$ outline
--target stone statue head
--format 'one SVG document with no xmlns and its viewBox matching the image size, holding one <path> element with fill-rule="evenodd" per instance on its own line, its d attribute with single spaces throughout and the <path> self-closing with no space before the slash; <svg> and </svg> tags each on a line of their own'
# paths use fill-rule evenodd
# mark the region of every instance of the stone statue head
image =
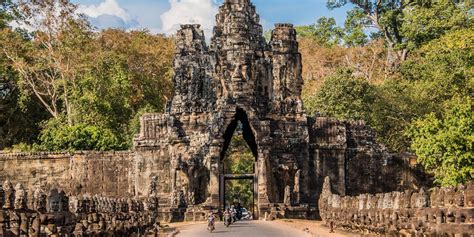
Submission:
<svg viewBox="0 0 474 237">
<path fill-rule="evenodd" d="M 52 189 L 48 197 L 48 212 L 58 212 L 67 211 L 68 201 L 65 195 L 64 191 L 58 191 L 58 189 Z"/>
<path fill-rule="evenodd" d="M 33 197 L 34 201 L 33 202 L 33 208 L 37 211 L 41 212 L 45 212 L 47 209 L 47 199 L 46 195 L 41 188 L 42 187 L 37 187 L 34 192 Z"/>
<path fill-rule="evenodd" d="M 26 209 L 27 205 L 27 194 L 25 190 L 21 184 L 19 182 L 15 187 L 15 192 L 14 207 L 15 209 L 20 210 Z"/>
</svg>

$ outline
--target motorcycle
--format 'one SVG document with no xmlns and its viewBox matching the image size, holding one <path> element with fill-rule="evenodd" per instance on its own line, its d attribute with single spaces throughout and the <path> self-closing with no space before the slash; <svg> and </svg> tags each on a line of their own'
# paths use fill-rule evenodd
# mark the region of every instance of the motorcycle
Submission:
<svg viewBox="0 0 474 237">
<path fill-rule="evenodd" d="M 226 227 L 230 227 L 229 226 L 231 223 L 231 217 L 230 213 L 226 212 L 224 215 L 224 224 Z"/>
</svg>

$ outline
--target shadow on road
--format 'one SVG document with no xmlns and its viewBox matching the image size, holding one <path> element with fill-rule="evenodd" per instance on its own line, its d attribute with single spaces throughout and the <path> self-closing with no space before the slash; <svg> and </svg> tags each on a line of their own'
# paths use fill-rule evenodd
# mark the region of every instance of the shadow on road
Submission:
<svg viewBox="0 0 474 237">
<path fill-rule="evenodd" d="M 253 225 L 238 225 L 232 224 L 234 225 L 230 225 L 229 228 L 254 228 L 257 226 Z"/>
</svg>

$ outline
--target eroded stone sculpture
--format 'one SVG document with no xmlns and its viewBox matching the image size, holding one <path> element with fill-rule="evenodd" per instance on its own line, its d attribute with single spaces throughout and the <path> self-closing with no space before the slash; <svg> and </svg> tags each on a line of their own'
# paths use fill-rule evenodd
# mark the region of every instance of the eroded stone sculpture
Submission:
<svg viewBox="0 0 474 237">
<path fill-rule="evenodd" d="M 464 186 L 452 187 L 437 189 L 426 191 L 422 189 L 417 192 L 408 191 L 403 193 L 398 192 L 382 193 L 376 195 L 364 194 L 357 196 L 349 196 L 341 197 L 336 194 L 332 194 L 329 179 L 327 176 L 324 184 L 322 192 L 319 199 L 319 208 L 321 217 L 326 224 L 334 226 L 339 229 L 344 229 L 349 231 L 367 234 L 368 233 L 379 235 L 395 236 L 402 234 L 408 236 L 466 236 L 471 235 L 474 227 L 474 207 L 467 207 L 467 202 L 462 203 L 452 201 L 442 202 L 439 200 L 446 200 L 445 193 L 453 193 L 447 200 L 456 200 L 456 193 L 464 192 Z M 351 203 L 357 203 L 360 205 L 351 205 Z M 364 200 L 367 200 L 366 205 L 364 205 Z M 431 203 L 431 207 L 427 205 Z"/>
</svg>

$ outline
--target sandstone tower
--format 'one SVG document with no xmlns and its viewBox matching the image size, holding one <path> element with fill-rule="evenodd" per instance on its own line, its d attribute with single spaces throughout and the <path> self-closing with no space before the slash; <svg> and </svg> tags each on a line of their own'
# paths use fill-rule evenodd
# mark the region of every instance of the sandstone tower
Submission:
<svg viewBox="0 0 474 237">
<path fill-rule="evenodd" d="M 267 206 L 271 203 L 284 203 L 285 187 L 290 186 L 294 204 L 307 202 L 309 196 L 307 184 L 308 170 L 308 146 L 309 140 L 307 119 L 302 107 L 301 94 L 303 82 L 301 75 L 302 66 L 296 38 L 296 32 L 291 24 L 277 24 L 269 44 L 264 40 L 262 27 L 254 6 L 247 0 L 228 0 L 220 7 L 210 47 L 206 45 L 204 34 L 199 25 L 183 25 L 177 34 L 176 51 L 175 58 L 174 95 L 165 115 L 149 115 L 142 118 L 142 132 L 135 142 L 136 151 L 152 149 L 169 150 L 172 173 L 171 192 L 179 192 L 183 187 L 190 193 L 194 193 L 195 204 L 202 204 L 218 207 L 222 202 L 222 182 L 223 170 L 222 161 L 238 122 L 242 122 L 244 138 L 251 148 L 256 160 L 254 179 L 256 184 L 256 203 L 261 206 Z M 294 178 L 298 172 L 299 180 Z M 180 173 L 186 174 L 180 179 Z"/>
</svg>

